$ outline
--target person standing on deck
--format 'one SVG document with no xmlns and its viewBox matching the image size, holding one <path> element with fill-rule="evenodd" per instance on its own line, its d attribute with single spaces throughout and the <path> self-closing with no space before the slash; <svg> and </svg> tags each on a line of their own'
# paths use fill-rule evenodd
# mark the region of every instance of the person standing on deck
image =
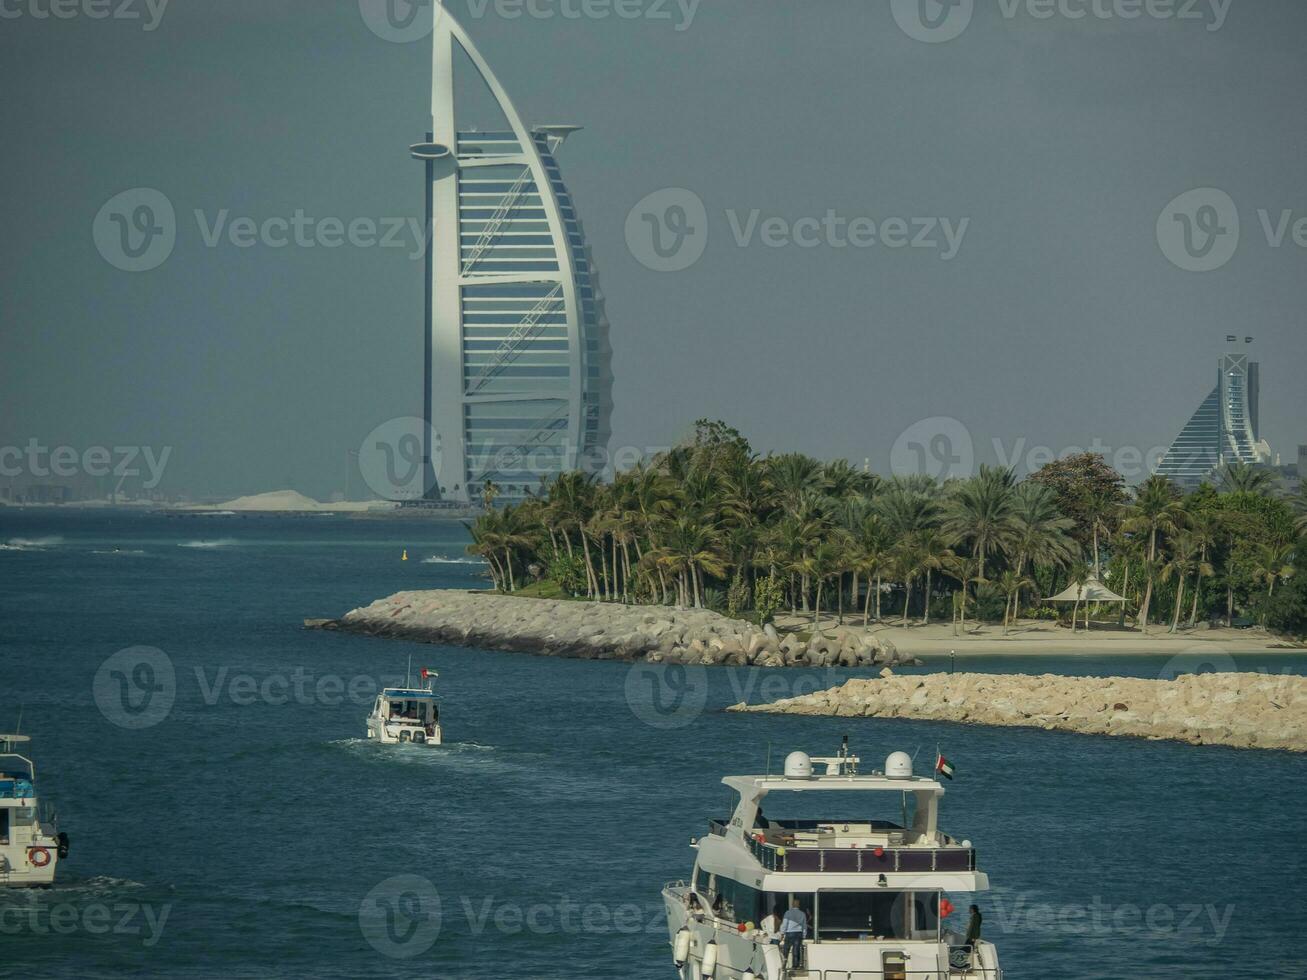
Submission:
<svg viewBox="0 0 1307 980">
<path fill-rule="evenodd" d="M 798 898 L 793 898 L 791 907 L 785 914 L 781 923 L 782 945 L 782 959 L 788 968 L 794 969 L 800 966 L 802 944 L 806 935 L 808 923 L 806 914 L 802 909 Z"/>
<path fill-rule="evenodd" d="M 781 905 L 777 904 L 772 909 L 761 921 L 761 930 L 769 943 L 776 944 L 780 942 L 780 928 L 782 920 L 782 910 Z"/>
</svg>

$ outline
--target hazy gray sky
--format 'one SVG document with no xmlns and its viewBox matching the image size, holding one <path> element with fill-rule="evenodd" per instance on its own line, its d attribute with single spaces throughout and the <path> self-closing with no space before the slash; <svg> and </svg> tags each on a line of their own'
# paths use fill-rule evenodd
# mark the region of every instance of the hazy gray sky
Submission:
<svg viewBox="0 0 1307 980">
<path fill-rule="evenodd" d="M 1168 443 L 1211 387 L 1226 333 L 1254 335 L 1262 370 L 1262 434 L 1288 459 L 1307 438 L 1306 226 L 1307 142 L 1307 6 L 1299 0 L 1088 0 L 919 0 L 936 33 L 917 17 L 918 0 L 702 0 L 532 0 L 456 0 L 450 3 L 530 122 L 584 124 L 560 155 L 608 296 L 615 381 L 614 445 L 663 446 L 701 415 L 731 420 L 763 451 L 795 449 L 889 468 L 894 441 L 919 419 L 959 419 L 983 461 L 1033 446 L 1152 446 Z M 173 447 L 162 489 L 231 494 L 290 486 L 321 497 L 341 488 L 348 454 L 377 423 L 421 411 L 422 266 L 405 247 L 237 247 L 225 232 L 209 246 L 215 222 L 249 218 L 421 219 L 422 171 L 406 152 L 428 125 L 430 44 L 381 39 L 351 0 L 0 0 L 0 115 L 6 149 L 0 160 L 7 233 L 0 237 L 0 445 Z M 97 252 L 92 223 L 110 198 L 138 186 L 165 194 L 178 215 L 175 251 L 152 272 L 124 273 Z M 643 197 L 664 188 L 687 188 L 705 204 L 708 238 L 702 258 L 681 272 L 652 272 L 627 245 L 627 215 Z M 1226 192 L 1192 209 L 1196 236 L 1228 233 L 1192 261 L 1220 268 L 1187 272 L 1157 227 L 1183 228 L 1165 208 L 1198 187 Z M 891 247 L 898 217 L 940 247 Z M 853 219 L 873 219 L 877 243 L 845 246 Z M 1229 255 L 1231 205 L 1239 217 L 1239 247 Z"/>
</svg>

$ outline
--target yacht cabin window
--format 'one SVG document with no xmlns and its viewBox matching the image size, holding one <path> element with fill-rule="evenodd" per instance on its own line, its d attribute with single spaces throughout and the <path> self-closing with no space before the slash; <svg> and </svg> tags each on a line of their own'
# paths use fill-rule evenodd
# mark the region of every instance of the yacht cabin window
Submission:
<svg viewBox="0 0 1307 980">
<path fill-rule="evenodd" d="M 821 891 L 817 893 L 815 921 L 816 937 L 819 941 L 855 941 L 873 938 L 912 941 L 939 941 L 939 892 L 903 892 L 876 890 L 872 891 Z"/>
</svg>

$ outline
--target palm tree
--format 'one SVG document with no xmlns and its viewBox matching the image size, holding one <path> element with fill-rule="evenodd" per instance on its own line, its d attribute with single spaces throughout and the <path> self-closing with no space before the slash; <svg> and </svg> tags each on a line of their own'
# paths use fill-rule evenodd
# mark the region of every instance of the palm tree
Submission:
<svg viewBox="0 0 1307 980">
<path fill-rule="evenodd" d="M 1292 561 L 1295 546 L 1287 543 L 1259 544 L 1255 550 L 1251 574 L 1254 582 L 1267 585 L 1267 600 L 1273 596 L 1275 586 L 1278 582 L 1286 581 L 1293 576 L 1295 570 Z M 1264 610 L 1262 620 L 1263 627 L 1265 627 L 1268 613 Z"/>
<path fill-rule="evenodd" d="M 1218 480 L 1221 490 L 1228 493 L 1246 493 L 1262 496 L 1270 496 L 1275 491 L 1278 481 L 1274 472 L 1263 467 L 1241 462 L 1233 462 L 1223 465 L 1218 471 Z"/>
<path fill-rule="evenodd" d="M 1082 564 L 1078 564 L 1072 567 L 1070 577 L 1071 585 L 1077 587 L 1077 594 L 1073 606 L 1072 620 L 1071 624 L 1073 635 L 1077 629 L 1078 613 L 1081 601 L 1079 588 L 1084 586 L 1091 576 L 1091 568 Z M 1085 605 L 1086 617 L 1085 622 L 1087 633 L 1090 629 L 1089 610 L 1089 604 L 1086 600 Z"/>
<path fill-rule="evenodd" d="M 968 599 L 968 586 L 975 583 L 978 587 L 986 581 L 979 573 L 980 565 L 978 558 L 965 556 L 956 556 L 948 562 L 948 573 L 960 583 L 961 587 L 958 597 L 961 603 L 956 603 L 960 612 L 960 628 L 962 632 L 966 633 L 966 607 Z"/>
<path fill-rule="evenodd" d="M 959 543 L 970 544 L 972 553 L 978 560 L 978 578 L 985 578 L 986 560 L 992 555 L 1010 548 L 1017 532 L 1015 478 L 1014 471 L 982 466 L 978 476 L 959 484 L 954 490 L 949 501 L 945 528 Z"/>
<path fill-rule="evenodd" d="M 1007 598 L 1004 615 L 1003 628 L 1004 636 L 1008 633 L 1010 618 L 1015 618 L 1016 602 L 1016 596 L 1022 588 L 1027 586 L 1034 587 L 1035 583 L 1029 578 L 1012 569 L 1007 569 L 999 577 L 997 581 L 998 588 Z"/>
<path fill-rule="evenodd" d="M 1197 619 L 1202 579 L 1216 574 L 1214 568 L 1208 560 L 1209 550 L 1215 547 L 1220 530 L 1220 522 L 1216 515 L 1207 511 L 1200 510 L 1191 514 L 1189 520 L 1189 536 L 1198 548 L 1198 556 L 1194 569 L 1193 601 L 1188 624 L 1190 629 L 1195 627 Z"/>
<path fill-rule="evenodd" d="M 1196 571 L 1200 577 L 1205 573 L 1210 574 L 1212 568 L 1198 557 L 1201 546 L 1191 533 L 1182 533 L 1176 536 L 1172 557 L 1162 568 L 1161 577 L 1164 582 L 1174 578 L 1177 583 L 1176 599 L 1172 622 L 1169 632 L 1173 634 L 1177 632 L 1185 591 L 1186 583 L 1190 574 Z"/>
<path fill-rule="evenodd" d="M 688 579 L 688 586 L 684 591 L 692 598 L 695 608 L 701 608 L 703 604 L 703 573 L 719 577 L 725 574 L 726 566 L 718 549 L 719 533 L 717 526 L 702 523 L 693 518 L 682 517 L 669 524 L 666 536 L 668 551 L 674 567 L 683 580 Z"/>
<path fill-rule="evenodd" d="M 1139 617 L 1141 628 L 1147 633 L 1150 606 L 1156 573 L 1159 536 L 1167 536 L 1175 533 L 1185 522 L 1185 514 L 1178 490 L 1165 476 L 1153 475 L 1137 489 L 1135 503 L 1128 508 L 1123 527 L 1128 531 L 1145 535 L 1148 541 L 1145 563 L 1147 582 Z"/>
<path fill-rule="evenodd" d="M 835 535 L 820 542 L 811 554 L 811 565 L 817 584 L 813 615 L 813 626 L 818 626 L 823 592 L 826 581 L 833 577 L 841 579 L 849 564 L 849 552 L 845 541 Z M 841 597 L 841 615 L 840 620 L 842 623 L 842 594 Z"/>
<path fill-rule="evenodd" d="M 853 567 L 867 576 L 868 588 L 864 609 L 863 626 L 869 625 L 873 590 L 875 594 L 877 622 L 881 617 L 880 604 L 882 575 L 890 565 L 893 553 L 891 535 L 883 519 L 874 512 L 866 515 L 853 532 L 851 545 Z"/>
<path fill-rule="evenodd" d="M 1300 483 L 1297 495 L 1291 498 L 1290 506 L 1296 515 L 1295 528 L 1300 533 L 1307 533 L 1307 474 L 1300 474 Z"/>
<path fill-rule="evenodd" d="M 826 464 L 797 452 L 758 459 L 740 434 L 721 423 L 699 421 L 690 440 L 602 483 L 590 475 L 572 471 L 542 481 L 539 495 L 513 507 L 489 508 L 470 527 L 472 552 L 484 556 L 494 587 L 510 593 L 522 568 L 551 564 L 556 557 L 575 563 L 577 573 L 569 588 L 594 601 L 655 602 L 702 606 L 707 595 L 731 584 L 742 603 L 761 573 L 789 585 L 788 607 L 808 614 L 820 625 L 823 607 L 833 607 L 842 622 L 849 595 L 861 606 L 864 626 L 881 614 L 884 579 L 903 582 L 905 623 L 911 622 L 913 594 L 924 578 L 923 623 L 930 624 L 932 595 L 943 577 L 963 604 L 955 617 L 964 630 L 972 589 L 998 576 L 1006 586 L 1005 630 L 1020 612 L 1021 590 L 1076 562 L 1080 548 L 1050 486 L 1018 485 L 1010 470 L 985 467 L 975 479 L 941 484 L 923 475 L 882 480 L 839 460 Z M 1100 518 L 1099 534 L 1114 523 L 1109 513 Z M 483 502 L 495 504 L 493 483 Z M 1169 530 L 1158 533 L 1158 549 Z"/>
<path fill-rule="evenodd" d="M 941 532 L 931 527 L 916 533 L 916 546 L 921 559 L 921 568 L 925 574 L 924 625 L 930 625 L 930 606 L 932 587 L 932 576 L 934 572 L 947 570 L 952 560 L 956 557 L 954 551 L 947 546 L 946 540 Z"/>
<path fill-rule="evenodd" d="M 821 491 L 823 482 L 823 472 L 821 464 L 816 460 L 798 453 L 791 453 L 767 458 L 766 478 L 783 508 L 792 514 L 798 511 L 800 502 L 805 494 Z"/>
<path fill-rule="evenodd" d="M 902 624 L 905 628 L 909 625 L 909 608 L 914 583 L 924 570 L 927 560 L 922 550 L 919 539 L 914 535 L 902 540 L 895 552 L 894 563 L 896 574 L 903 582 L 905 591 Z"/>
<path fill-rule="evenodd" d="M 1025 578 L 1027 565 L 1060 568 L 1066 567 L 1079 558 L 1080 546 L 1072 534 L 1076 522 L 1063 516 L 1058 508 L 1056 490 L 1041 483 L 1026 482 L 1018 488 L 1014 504 L 1014 526 L 1011 546 L 1016 558 L 1014 569 L 1018 576 L 1024 579 L 1011 596 L 1012 618 L 1017 618 L 1022 588 L 1037 586 L 1031 578 Z"/>
<path fill-rule="evenodd" d="M 495 525 L 499 518 L 497 512 L 490 511 L 481 515 L 471 522 L 463 522 L 473 541 L 465 547 L 466 553 L 483 558 L 487 564 L 495 591 L 503 591 L 503 584 L 506 580 L 500 568 L 495 554 L 500 545 L 500 538 Z"/>
</svg>

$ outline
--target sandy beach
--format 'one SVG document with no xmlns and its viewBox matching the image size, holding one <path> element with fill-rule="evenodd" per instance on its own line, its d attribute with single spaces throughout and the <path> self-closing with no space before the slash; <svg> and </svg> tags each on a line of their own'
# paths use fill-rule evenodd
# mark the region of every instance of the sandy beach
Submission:
<svg viewBox="0 0 1307 980">
<path fill-rule="evenodd" d="M 984 655 L 1159 655 L 1172 656 L 1194 654 L 1216 657 L 1241 653 L 1307 653 L 1307 647 L 1257 629 L 1198 629 L 1169 634 L 1163 626 L 1154 626 L 1151 633 L 1096 623 L 1090 632 L 1070 630 L 1045 620 L 1023 620 L 1010 626 L 1005 636 L 1001 625 L 968 626 L 965 634 L 948 622 L 904 627 L 899 623 L 874 623 L 866 629 L 878 638 L 891 642 L 901 653 L 917 657 Z M 777 615 L 777 628 L 812 630 L 811 616 Z M 861 628 L 861 617 L 844 616 L 844 628 Z M 822 615 L 820 629 L 836 627 L 837 617 Z"/>
</svg>

